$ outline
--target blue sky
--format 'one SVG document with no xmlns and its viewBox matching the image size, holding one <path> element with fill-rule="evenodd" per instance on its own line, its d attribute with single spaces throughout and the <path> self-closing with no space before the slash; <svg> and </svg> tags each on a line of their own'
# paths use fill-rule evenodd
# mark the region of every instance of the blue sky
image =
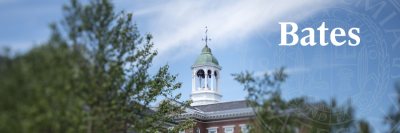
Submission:
<svg viewBox="0 0 400 133">
<path fill-rule="evenodd" d="M 287 99 L 300 96 L 307 96 L 314 100 L 328 100 L 336 97 L 341 103 L 350 99 L 356 108 L 357 117 L 369 120 L 377 131 L 385 131 L 382 118 L 394 103 L 393 84 L 396 79 L 400 78 L 400 30 L 400 4 L 396 0 L 312 0 L 294 1 L 286 0 L 280 1 L 276 0 L 260 1 L 256 0 L 246 1 L 231 1 L 225 0 L 216 2 L 211 0 L 199 1 L 152 1 L 145 3 L 138 0 L 114 0 L 117 10 L 124 10 L 128 12 L 133 12 L 135 21 L 142 33 L 150 33 L 154 35 L 155 48 L 161 53 L 155 60 L 154 69 L 164 64 L 169 64 L 172 72 L 179 74 L 178 80 L 183 82 L 183 87 L 179 90 L 185 99 L 189 98 L 191 84 L 190 67 L 194 62 L 204 44 L 201 40 L 204 36 L 204 27 L 208 25 L 209 35 L 212 40 L 209 45 L 214 55 L 219 61 L 222 67 L 220 88 L 224 101 L 239 100 L 244 99 L 245 93 L 240 85 L 233 80 L 232 74 L 247 70 L 255 72 L 256 74 L 271 71 L 281 66 L 285 66 L 289 74 L 289 78 L 283 89 L 283 96 Z M 49 34 L 48 23 L 59 21 L 62 17 L 61 5 L 68 0 L 53 1 L 49 0 L 39 0 L 35 1 L 21 0 L 1 0 L 0 5 L 0 47 L 7 46 L 18 52 L 24 52 L 33 46 L 45 41 Z M 311 26 L 315 29 L 324 21 L 329 29 L 340 27 L 346 30 L 353 27 L 360 27 L 361 44 L 355 47 L 344 46 L 338 47 L 332 46 L 320 47 L 322 46 L 306 47 L 298 46 L 288 47 L 277 46 L 280 42 L 280 28 L 278 23 L 287 21 L 296 22 L 300 29 Z M 345 37 L 340 39 L 349 39 Z"/>
</svg>

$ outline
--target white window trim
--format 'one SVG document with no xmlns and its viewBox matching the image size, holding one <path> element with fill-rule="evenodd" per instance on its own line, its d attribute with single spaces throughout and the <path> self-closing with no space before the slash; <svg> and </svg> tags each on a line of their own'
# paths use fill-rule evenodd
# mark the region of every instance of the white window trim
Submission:
<svg viewBox="0 0 400 133">
<path fill-rule="evenodd" d="M 218 129 L 217 131 L 218 127 L 210 127 L 208 128 L 207 129 L 208 133 L 211 131 L 215 131 L 215 133 L 218 133 Z"/>
<path fill-rule="evenodd" d="M 239 125 L 241 129 L 241 132 L 244 133 L 248 133 L 249 131 L 248 126 L 247 128 L 247 124 L 241 124 Z"/>
<path fill-rule="evenodd" d="M 235 125 L 229 125 L 227 126 L 223 126 L 224 130 L 224 132 L 227 132 L 227 129 L 232 129 L 232 132 L 234 132 L 234 129 Z"/>
</svg>

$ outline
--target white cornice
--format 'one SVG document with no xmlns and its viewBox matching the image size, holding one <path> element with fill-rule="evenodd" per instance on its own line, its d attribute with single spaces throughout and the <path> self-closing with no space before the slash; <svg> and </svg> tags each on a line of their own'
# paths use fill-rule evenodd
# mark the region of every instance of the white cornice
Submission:
<svg viewBox="0 0 400 133">
<path fill-rule="evenodd" d="M 221 111 L 209 112 L 205 112 L 193 109 L 183 114 L 176 117 L 175 118 L 175 119 L 194 118 L 202 120 L 211 120 L 222 119 L 231 118 L 246 117 L 250 117 L 255 116 L 255 114 L 252 108 L 244 108 L 240 109 L 228 110 Z"/>
</svg>

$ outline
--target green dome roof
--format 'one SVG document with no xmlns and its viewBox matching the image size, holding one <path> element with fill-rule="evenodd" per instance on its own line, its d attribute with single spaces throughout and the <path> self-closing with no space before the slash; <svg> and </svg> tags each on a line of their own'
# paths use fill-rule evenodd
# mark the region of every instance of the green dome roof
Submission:
<svg viewBox="0 0 400 133">
<path fill-rule="evenodd" d="M 201 54 L 200 54 L 196 60 L 196 61 L 193 66 L 206 65 L 212 65 L 219 66 L 219 64 L 216 58 L 212 55 L 211 50 L 207 45 L 202 49 L 202 50 Z"/>
</svg>

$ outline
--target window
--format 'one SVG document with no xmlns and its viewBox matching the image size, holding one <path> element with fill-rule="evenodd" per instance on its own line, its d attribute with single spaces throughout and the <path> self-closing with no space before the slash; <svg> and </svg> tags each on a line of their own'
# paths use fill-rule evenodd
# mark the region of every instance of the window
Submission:
<svg viewBox="0 0 400 133">
<path fill-rule="evenodd" d="M 209 133 L 219 133 L 217 131 L 218 127 L 209 127 L 211 128 L 207 128 L 208 132 Z"/>
<path fill-rule="evenodd" d="M 241 124 L 239 125 L 241 129 L 241 132 L 243 133 L 248 133 L 249 132 L 248 127 L 246 124 Z"/>
<path fill-rule="evenodd" d="M 233 133 L 234 131 L 234 125 L 230 125 L 228 126 L 223 126 L 224 130 L 225 133 Z"/>
</svg>

